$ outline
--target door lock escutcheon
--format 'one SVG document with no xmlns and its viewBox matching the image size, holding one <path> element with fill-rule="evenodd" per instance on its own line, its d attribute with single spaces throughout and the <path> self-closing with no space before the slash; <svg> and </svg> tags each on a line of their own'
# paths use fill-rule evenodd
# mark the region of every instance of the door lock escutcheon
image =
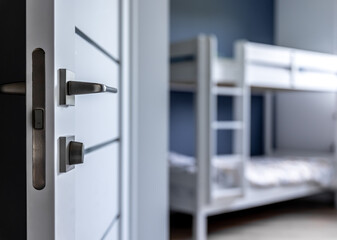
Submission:
<svg viewBox="0 0 337 240">
<path fill-rule="evenodd" d="M 75 168 L 75 165 L 84 163 L 84 144 L 80 142 L 76 142 L 75 140 L 75 136 L 67 136 L 65 137 L 61 137 L 59 138 L 60 150 L 60 172 L 67 172 Z"/>
<path fill-rule="evenodd" d="M 60 69 L 59 71 L 60 83 L 60 105 L 63 106 L 74 106 L 75 104 L 75 96 L 78 95 L 90 94 L 101 93 L 116 93 L 119 91 L 115 88 L 107 86 L 104 84 L 87 82 L 75 81 L 75 74 L 69 70 L 65 69 Z"/>
</svg>

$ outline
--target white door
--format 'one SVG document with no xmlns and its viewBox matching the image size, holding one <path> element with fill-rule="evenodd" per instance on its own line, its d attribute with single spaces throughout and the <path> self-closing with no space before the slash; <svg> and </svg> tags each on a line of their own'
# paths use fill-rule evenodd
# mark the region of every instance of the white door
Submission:
<svg viewBox="0 0 337 240">
<path fill-rule="evenodd" d="M 121 131 L 120 117 L 122 104 L 120 87 L 121 49 L 120 37 L 121 27 L 121 8 L 119 0 L 26 0 L 27 33 L 26 56 L 27 70 L 26 83 L 27 135 L 27 236 L 28 240 L 65 239 L 94 240 L 92 239 L 120 239 L 121 195 Z"/>
</svg>

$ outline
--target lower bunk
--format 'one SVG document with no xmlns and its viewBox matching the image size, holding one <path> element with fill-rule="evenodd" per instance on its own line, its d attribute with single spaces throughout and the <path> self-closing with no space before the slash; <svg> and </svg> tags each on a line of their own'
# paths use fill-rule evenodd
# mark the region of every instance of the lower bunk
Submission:
<svg viewBox="0 0 337 240">
<path fill-rule="evenodd" d="M 326 191 L 334 191 L 336 185 L 334 157 L 309 157 L 287 156 L 272 156 L 270 157 L 253 157 L 245 161 L 244 180 L 241 188 L 235 187 L 242 177 L 234 161 L 219 163 L 219 159 L 212 162 L 212 178 L 211 195 L 209 203 L 201 209 L 204 215 L 212 215 L 246 209 L 294 199 L 312 195 Z M 171 210 L 194 214 L 199 210 L 196 204 L 196 176 L 197 168 L 195 158 L 175 153 L 171 153 L 169 158 L 170 166 L 170 204 Z"/>
</svg>

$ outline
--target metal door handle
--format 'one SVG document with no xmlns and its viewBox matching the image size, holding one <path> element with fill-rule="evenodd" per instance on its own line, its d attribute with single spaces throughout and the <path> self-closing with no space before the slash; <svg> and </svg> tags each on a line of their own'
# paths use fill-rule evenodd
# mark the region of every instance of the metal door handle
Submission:
<svg viewBox="0 0 337 240">
<path fill-rule="evenodd" d="M 105 84 L 85 82 L 75 81 L 75 74 L 71 71 L 67 69 L 59 69 L 60 89 L 60 106 L 74 106 L 75 104 L 75 97 L 76 95 L 80 95 L 98 93 L 102 93 L 106 92 L 111 93 L 116 93 L 119 91 L 115 88 L 111 87 L 105 85 Z"/>
<path fill-rule="evenodd" d="M 68 81 L 67 84 L 67 94 L 70 95 L 81 95 L 85 94 L 102 93 L 106 92 L 113 93 L 117 93 L 118 91 L 116 88 L 110 87 L 103 84 L 96 83 L 92 83 L 75 81 Z"/>
<path fill-rule="evenodd" d="M 24 82 L 16 82 L 14 83 L 0 84 L 0 93 L 4 94 L 21 95 L 25 95 L 26 91 L 26 83 Z"/>
</svg>

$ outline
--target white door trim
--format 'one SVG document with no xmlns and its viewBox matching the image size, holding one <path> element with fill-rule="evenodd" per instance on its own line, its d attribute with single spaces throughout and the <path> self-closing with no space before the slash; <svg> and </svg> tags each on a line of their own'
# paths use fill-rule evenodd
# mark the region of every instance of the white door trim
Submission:
<svg viewBox="0 0 337 240">
<path fill-rule="evenodd" d="M 131 186 L 130 176 L 131 172 L 130 150 L 131 148 L 131 128 L 130 128 L 132 120 L 131 113 L 131 83 L 130 79 L 131 75 L 130 73 L 131 69 L 130 63 L 131 49 L 130 33 L 131 25 L 131 16 L 130 12 L 131 8 L 130 6 L 132 0 L 120 0 L 120 21 L 121 25 L 120 30 L 120 41 L 121 45 L 120 54 L 120 69 L 121 75 L 120 79 L 121 97 L 121 117 L 120 121 L 121 127 L 121 145 L 120 143 L 121 151 L 121 178 L 120 205 L 121 209 L 120 240 L 129 240 L 131 232 L 130 224 L 131 210 L 130 192 Z"/>
<path fill-rule="evenodd" d="M 168 239 L 168 172 L 167 159 L 168 137 L 168 74 L 169 59 L 168 52 L 169 1 L 147 0 L 130 0 L 130 80 L 131 92 L 130 103 L 131 107 L 130 140 L 131 145 L 130 150 L 130 181 L 131 185 L 130 192 L 130 206 L 131 211 L 130 226 L 130 240 L 137 240 L 163 240 Z"/>
</svg>

